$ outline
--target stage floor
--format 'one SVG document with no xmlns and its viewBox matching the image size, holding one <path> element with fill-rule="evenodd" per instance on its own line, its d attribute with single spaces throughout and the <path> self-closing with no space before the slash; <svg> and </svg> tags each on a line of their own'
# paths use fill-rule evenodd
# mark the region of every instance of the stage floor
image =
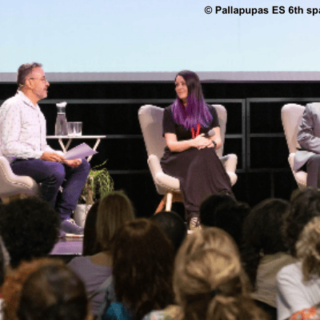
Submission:
<svg viewBox="0 0 320 320">
<path fill-rule="evenodd" d="M 62 255 L 70 256 L 74 256 L 81 255 L 82 253 L 83 241 L 82 237 L 81 239 L 68 239 L 60 238 L 59 240 L 54 247 L 50 254 L 51 255 L 64 256 Z"/>
</svg>

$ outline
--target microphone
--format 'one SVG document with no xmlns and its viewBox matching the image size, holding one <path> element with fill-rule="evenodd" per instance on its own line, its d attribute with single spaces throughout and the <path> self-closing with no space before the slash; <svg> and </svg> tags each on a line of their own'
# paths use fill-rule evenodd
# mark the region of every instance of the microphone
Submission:
<svg viewBox="0 0 320 320">
<path fill-rule="evenodd" d="M 213 129 L 209 130 L 206 134 L 205 132 L 204 137 L 209 138 L 214 136 L 215 135 L 215 131 L 216 130 Z"/>
</svg>

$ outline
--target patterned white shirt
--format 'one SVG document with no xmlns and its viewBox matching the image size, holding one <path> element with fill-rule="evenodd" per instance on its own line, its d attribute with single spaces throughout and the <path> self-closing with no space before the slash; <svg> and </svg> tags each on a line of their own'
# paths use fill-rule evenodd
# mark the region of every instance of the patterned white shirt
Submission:
<svg viewBox="0 0 320 320">
<path fill-rule="evenodd" d="M 6 100 L 0 108 L 0 148 L 2 154 L 11 162 L 17 158 L 24 159 L 28 159 L 32 158 L 39 159 L 44 152 L 57 152 L 47 145 L 46 138 L 46 120 L 38 105 L 34 106 L 30 100 L 22 91 L 18 91 L 16 95 Z"/>
</svg>

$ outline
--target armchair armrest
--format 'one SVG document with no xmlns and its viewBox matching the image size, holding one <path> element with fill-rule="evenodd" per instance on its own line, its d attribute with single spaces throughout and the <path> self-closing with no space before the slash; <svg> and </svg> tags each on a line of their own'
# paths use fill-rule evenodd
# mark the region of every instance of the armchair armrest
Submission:
<svg viewBox="0 0 320 320">
<path fill-rule="evenodd" d="M 226 171 L 230 178 L 231 184 L 232 185 L 234 185 L 236 182 L 238 177 L 237 176 L 235 172 L 236 171 L 237 161 L 237 155 L 233 154 L 229 154 L 220 158 L 220 160 L 224 166 Z"/>
<path fill-rule="evenodd" d="M 176 192 L 180 192 L 180 183 L 178 179 L 170 176 L 164 173 L 161 167 L 159 158 L 155 155 L 150 155 L 148 159 L 148 164 L 154 181 L 157 189 L 160 194 L 164 194 L 169 190 Z"/>
<path fill-rule="evenodd" d="M 31 177 L 27 176 L 18 176 L 13 173 L 11 169 L 10 165 L 8 161 L 4 156 L 0 156 L 0 197 L 6 197 L 23 193 L 29 195 L 35 195 L 39 193 L 39 189 L 38 185 Z"/>
<path fill-rule="evenodd" d="M 293 171 L 294 163 L 295 153 L 290 153 L 288 159 L 289 164 L 292 171 Z"/>
<path fill-rule="evenodd" d="M 307 172 L 303 171 L 304 170 L 294 171 L 293 169 L 294 163 L 295 153 L 290 153 L 288 159 L 289 165 L 291 169 L 295 179 L 297 183 L 299 188 L 302 189 L 306 187 L 307 183 Z"/>
</svg>

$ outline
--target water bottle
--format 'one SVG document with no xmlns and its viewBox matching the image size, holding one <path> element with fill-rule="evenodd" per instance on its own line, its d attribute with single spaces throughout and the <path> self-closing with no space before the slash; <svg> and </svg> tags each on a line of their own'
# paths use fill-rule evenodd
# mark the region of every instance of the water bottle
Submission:
<svg viewBox="0 0 320 320">
<path fill-rule="evenodd" d="M 67 124 L 66 113 L 66 108 L 67 102 L 56 103 L 57 109 L 57 117 L 55 127 L 55 135 L 58 136 L 67 136 L 68 134 Z"/>
</svg>

